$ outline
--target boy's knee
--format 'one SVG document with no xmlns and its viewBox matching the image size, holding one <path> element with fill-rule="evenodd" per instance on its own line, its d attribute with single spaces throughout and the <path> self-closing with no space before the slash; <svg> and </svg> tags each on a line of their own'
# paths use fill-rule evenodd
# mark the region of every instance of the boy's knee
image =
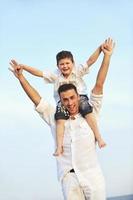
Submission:
<svg viewBox="0 0 133 200">
<path fill-rule="evenodd" d="M 65 120 L 69 119 L 69 113 L 64 107 L 60 106 L 61 107 L 57 106 L 55 116 L 54 115 L 55 119 L 55 120 L 59 121 L 60 120 Z"/>
<path fill-rule="evenodd" d="M 79 109 L 80 113 L 84 118 L 87 114 L 92 113 L 93 109 L 93 107 L 89 105 L 89 103 L 84 104 L 84 102 L 80 107 Z"/>
</svg>

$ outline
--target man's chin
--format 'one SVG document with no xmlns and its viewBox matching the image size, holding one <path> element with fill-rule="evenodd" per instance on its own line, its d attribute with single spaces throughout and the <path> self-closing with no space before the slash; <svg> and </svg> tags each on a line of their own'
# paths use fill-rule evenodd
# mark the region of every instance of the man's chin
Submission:
<svg viewBox="0 0 133 200">
<path fill-rule="evenodd" d="M 71 115 L 73 115 L 77 113 L 75 109 L 69 109 L 70 116 Z"/>
</svg>

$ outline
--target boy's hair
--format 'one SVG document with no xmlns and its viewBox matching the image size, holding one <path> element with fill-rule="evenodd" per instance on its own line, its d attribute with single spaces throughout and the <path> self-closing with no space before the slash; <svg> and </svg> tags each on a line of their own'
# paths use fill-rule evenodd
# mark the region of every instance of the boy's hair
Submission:
<svg viewBox="0 0 133 200">
<path fill-rule="evenodd" d="M 61 85 L 58 89 L 58 93 L 60 97 L 60 93 L 73 89 L 74 89 L 74 91 L 78 94 L 76 86 L 70 83 L 69 84 L 65 84 Z"/>
<path fill-rule="evenodd" d="M 66 58 L 72 59 L 71 60 L 73 63 L 74 61 L 73 56 L 71 52 L 69 51 L 64 51 L 64 50 L 60 52 L 56 55 L 57 66 L 58 65 L 60 60 Z"/>
</svg>

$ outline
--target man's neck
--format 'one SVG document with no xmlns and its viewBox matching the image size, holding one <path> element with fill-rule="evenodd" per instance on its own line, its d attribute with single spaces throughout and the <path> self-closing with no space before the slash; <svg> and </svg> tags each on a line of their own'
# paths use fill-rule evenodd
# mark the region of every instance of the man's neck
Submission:
<svg viewBox="0 0 133 200">
<path fill-rule="evenodd" d="M 76 119 L 76 116 L 80 113 L 78 112 L 74 114 L 70 114 L 70 119 L 74 119 L 72 120 Z"/>
</svg>

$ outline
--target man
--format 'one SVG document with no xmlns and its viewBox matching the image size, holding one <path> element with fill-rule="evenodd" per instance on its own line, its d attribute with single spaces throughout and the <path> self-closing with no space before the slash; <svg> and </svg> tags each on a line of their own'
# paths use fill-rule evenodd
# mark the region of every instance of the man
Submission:
<svg viewBox="0 0 133 200">
<path fill-rule="evenodd" d="M 65 123 L 64 143 L 63 144 L 64 150 L 63 155 L 56 158 L 57 160 L 58 176 L 61 183 L 64 197 L 65 200 L 105 200 L 105 187 L 104 178 L 100 167 L 98 162 L 96 153 L 95 148 L 95 139 L 91 129 L 88 125 L 85 119 L 80 115 L 79 110 L 79 96 L 75 86 L 71 84 L 67 84 L 60 86 L 59 91 L 60 98 L 62 103 L 69 112 L 70 113 L 70 117 Z M 11 65 L 13 69 L 12 71 L 19 81 L 21 85 L 26 93 L 36 106 L 36 110 L 50 127 L 51 127 L 51 131 L 55 139 L 55 122 L 54 117 L 55 109 L 39 95 L 37 91 L 31 86 L 25 78 L 22 72 L 21 66 L 15 66 L 15 64 L 11 62 Z M 106 77 L 108 70 L 110 60 L 114 46 L 112 39 L 109 39 L 106 43 L 102 48 L 104 55 L 103 61 L 97 76 L 96 83 L 90 95 L 90 103 L 93 107 L 94 117 L 98 118 L 98 115 L 101 107 L 101 103 L 103 95 L 103 87 Z"/>
</svg>

